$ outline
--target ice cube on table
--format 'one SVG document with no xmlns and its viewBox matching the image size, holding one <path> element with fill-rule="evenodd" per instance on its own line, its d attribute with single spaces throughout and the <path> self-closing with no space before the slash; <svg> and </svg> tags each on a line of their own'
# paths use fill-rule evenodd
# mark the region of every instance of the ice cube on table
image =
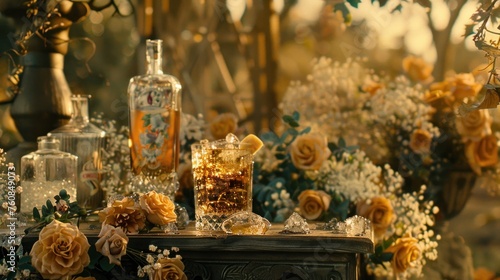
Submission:
<svg viewBox="0 0 500 280">
<path fill-rule="evenodd" d="M 280 233 L 285 233 L 285 234 L 289 233 L 294 234 L 306 234 L 310 233 L 309 225 L 308 224 L 306 220 L 296 212 L 295 212 L 285 221 L 284 226 L 284 230 Z"/>
</svg>

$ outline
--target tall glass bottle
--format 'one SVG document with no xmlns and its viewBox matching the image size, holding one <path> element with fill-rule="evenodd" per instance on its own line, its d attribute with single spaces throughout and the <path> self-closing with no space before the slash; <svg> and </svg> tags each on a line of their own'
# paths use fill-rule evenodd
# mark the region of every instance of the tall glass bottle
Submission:
<svg viewBox="0 0 500 280">
<path fill-rule="evenodd" d="M 176 171 L 179 159 L 179 137 L 181 106 L 181 85 L 177 78 L 171 75 L 164 74 L 162 70 L 162 40 L 146 40 L 146 51 L 147 73 L 131 78 L 128 88 L 130 137 L 131 143 L 131 167 L 136 177 L 151 181 L 155 184 L 171 184 L 168 180 Z M 162 189 L 157 185 L 157 190 L 169 193 L 173 190 Z M 163 185 L 163 189 L 169 187 Z"/>
<path fill-rule="evenodd" d="M 38 150 L 23 156 L 21 159 L 21 185 L 23 189 L 21 196 L 21 213 L 30 217 L 34 206 L 41 210 L 41 205 L 45 205 L 47 200 L 54 201 L 54 196 L 58 195 L 61 189 L 65 189 L 72 199 L 75 199 L 76 195 L 77 161 L 77 156 L 59 150 L 60 141 L 52 137 L 43 136 L 38 138 Z"/>
<path fill-rule="evenodd" d="M 102 165 L 102 150 L 104 149 L 106 141 L 106 133 L 90 122 L 89 118 L 88 97 L 76 95 L 71 97 L 73 112 L 70 121 L 65 125 L 50 132 L 49 135 L 59 139 L 61 143 L 61 150 L 78 156 L 77 201 L 80 206 L 89 209 L 94 209 L 100 207 L 105 206 L 106 194 L 101 185 L 101 178 L 104 172 Z"/>
</svg>

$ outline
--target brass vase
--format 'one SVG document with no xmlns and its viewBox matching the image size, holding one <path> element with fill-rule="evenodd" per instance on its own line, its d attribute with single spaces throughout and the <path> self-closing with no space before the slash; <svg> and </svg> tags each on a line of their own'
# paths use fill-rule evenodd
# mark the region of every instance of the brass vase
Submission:
<svg viewBox="0 0 500 280">
<path fill-rule="evenodd" d="M 36 150 L 36 139 L 65 124 L 70 119 L 72 107 L 70 98 L 71 92 L 64 73 L 64 55 L 68 52 L 69 36 L 69 30 L 72 24 L 85 18 L 90 10 L 87 4 L 83 2 L 61 1 L 42 1 L 38 7 L 38 13 L 45 13 L 57 6 L 59 12 L 49 18 L 49 24 L 45 28 L 29 38 L 25 44 L 27 53 L 19 60 L 24 68 L 19 84 L 19 91 L 11 101 L 11 114 L 17 129 L 25 141 L 7 152 L 8 160 L 18 166 L 22 156 Z M 0 12 L 16 21 L 16 25 L 22 30 L 32 23 L 26 16 L 26 7 L 23 5 L 24 1 L 14 0 L 8 0 L 0 4 Z"/>
</svg>

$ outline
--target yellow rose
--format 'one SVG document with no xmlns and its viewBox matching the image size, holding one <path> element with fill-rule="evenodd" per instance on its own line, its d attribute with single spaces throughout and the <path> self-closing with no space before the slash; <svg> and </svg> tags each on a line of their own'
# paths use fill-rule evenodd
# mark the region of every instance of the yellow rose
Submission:
<svg viewBox="0 0 500 280">
<path fill-rule="evenodd" d="M 371 221 L 375 236 L 378 239 L 382 238 L 385 234 L 387 230 L 392 224 L 396 218 L 391 202 L 387 198 L 379 196 L 371 199 L 369 203 L 366 201 L 358 202 L 356 211 L 357 215 L 367 218 Z"/>
<path fill-rule="evenodd" d="M 102 228 L 98 236 L 99 238 L 95 244 L 96 250 L 104 256 L 108 257 L 110 264 L 112 263 L 117 265 L 121 265 L 121 257 L 126 254 L 126 251 L 129 238 L 126 235 L 121 228 L 117 228 L 110 225 L 103 224 Z"/>
<path fill-rule="evenodd" d="M 391 264 L 395 273 L 398 274 L 406 271 L 410 267 L 412 267 L 414 262 L 418 260 L 421 256 L 421 251 L 418 245 L 418 239 L 411 237 L 402 237 L 397 239 L 395 243 L 385 250 L 384 252 L 393 253 Z"/>
<path fill-rule="evenodd" d="M 210 123 L 209 128 L 211 134 L 215 140 L 220 139 L 225 139 L 226 135 L 230 133 L 235 133 L 238 123 L 237 125 L 238 120 L 236 116 L 234 114 L 230 113 L 224 113 L 219 115 Z"/>
<path fill-rule="evenodd" d="M 96 280 L 96 278 L 91 276 L 87 277 L 84 277 L 80 276 L 72 279 L 75 280 Z"/>
<path fill-rule="evenodd" d="M 497 146 L 498 139 L 493 135 L 489 135 L 484 137 L 479 141 L 471 141 L 466 144 L 465 150 L 465 154 L 467 159 L 470 166 L 476 174 L 481 175 L 481 167 L 484 167 L 496 165 L 498 162 L 498 144 Z"/>
<path fill-rule="evenodd" d="M 426 130 L 420 129 L 416 129 L 412 134 L 410 137 L 410 141 L 409 146 L 414 153 L 418 154 L 425 154 L 430 152 L 432 137 L 430 133 Z"/>
<path fill-rule="evenodd" d="M 409 56 L 404 58 L 402 63 L 404 70 L 413 81 L 421 82 L 426 83 L 432 81 L 432 76 L 433 66 L 425 62 L 422 58 L 418 58 L 413 56 Z"/>
<path fill-rule="evenodd" d="M 487 110 L 475 110 L 463 116 L 457 116 L 455 122 L 456 127 L 458 132 L 461 136 L 464 142 L 469 140 L 476 141 L 480 140 L 484 136 L 491 134 L 491 130 L 492 118 Z"/>
<path fill-rule="evenodd" d="M 453 80 L 451 92 L 457 100 L 461 102 L 464 98 L 471 97 L 475 97 L 480 91 L 483 85 L 475 82 L 475 77 L 470 73 L 462 73 L 456 75 Z"/>
<path fill-rule="evenodd" d="M 39 234 L 39 238 L 34 244 L 30 252 L 31 260 L 33 267 L 42 275 L 44 279 L 57 279 L 66 278 L 81 273 L 86 266 L 91 262 L 88 253 L 90 246 L 85 235 L 81 233 L 77 227 L 73 225 L 54 220 L 43 228 Z"/>
<path fill-rule="evenodd" d="M 142 208 L 146 211 L 146 216 L 148 221 L 156 225 L 165 225 L 172 222 L 175 222 L 177 217 L 175 213 L 175 206 L 169 197 L 162 194 L 157 193 L 154 191 L 152 191 L 146 194 L 145 194 L 140 197 L 140 204 Z"/>
<path fill-rule="evenodd" d="M 152 280 L 187 280 L 187 277 L 184 272 L 184 265 L 180 258 L 160 258 L 157 263 L 161 264 L 160 268 L 154 270 Z"/>
<path fill-rule="evenodd" d="M 145 227 L 145 223 L 146 219 L 145 215 L 142 209 L 138 207 L 132 198 L 126 197 L 121 200 L 115 200 L 112 205 L 106 208 L 99 212 L 99 216 L 100 222 L 114 226 L 119 227 L 123 229 L 125 233 L 130 233 L 134 234 L 137 233 Z"/>
<path fill-rule="evenodd" d="M 298 197 L 300 211 L 303 217 L 310 220 L 314 220 L 320 217 L 323 212 L 328 210 L 331 200 L 331 196 L 325 192 L 320 190 L 319 191 L 315 190 L 303 190 Z"/>
<path fill-rule="evenodd" d="M 290 147 L 290 153 L 293 164 L 298 168 L 304 170 L 318 170 L 322 165 L 324 161 L 328 159 L 331 154 L 331 152 L 328 147 L 327 140 L 326 138 L 318 134 L 304 134 L 296 137 Z"/>
<path fill-rule="evenodd" d="M 479 93 L 482 88 L 482 84 L 476 82 L 474 76 L 470 73 L 462 73 L 448 78 L 442 82 L 432 84 L 430 87 L 430 91 L 439 90 L 446 92 L 450 92 L 455 102 L 462 102 L 464 98 L 469 98 L 474 97 Z"/>
<path fill-rule="evenodd" d="M 481 267 L 480 267 L 476 269 L 475 269 L 474 273 L 473 280 L 492 280 L 497 279 L 499 278 L 495 278 L 495 273 L 485 268 Z"/>
</svg>

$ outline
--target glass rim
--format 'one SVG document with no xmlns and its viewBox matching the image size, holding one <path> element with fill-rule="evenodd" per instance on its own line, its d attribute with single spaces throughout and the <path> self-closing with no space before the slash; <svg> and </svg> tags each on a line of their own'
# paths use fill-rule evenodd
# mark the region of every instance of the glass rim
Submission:
<svg viewBox="0 0 500 280">
<path fill-rule="evenodd" d="M 233 144 L 234 146 L 234 148 L 219 147 L 214 147 L 209 144 L 205 147 L 200 143 L 193 143 L 195 144 L 191 144 L 191 149 L 203 150 L 203 148 L 206 150 L 247 150 L 251 151 L 253 146 L 249 143 L 238 143 L 238 145 Z"/>
</svg>

